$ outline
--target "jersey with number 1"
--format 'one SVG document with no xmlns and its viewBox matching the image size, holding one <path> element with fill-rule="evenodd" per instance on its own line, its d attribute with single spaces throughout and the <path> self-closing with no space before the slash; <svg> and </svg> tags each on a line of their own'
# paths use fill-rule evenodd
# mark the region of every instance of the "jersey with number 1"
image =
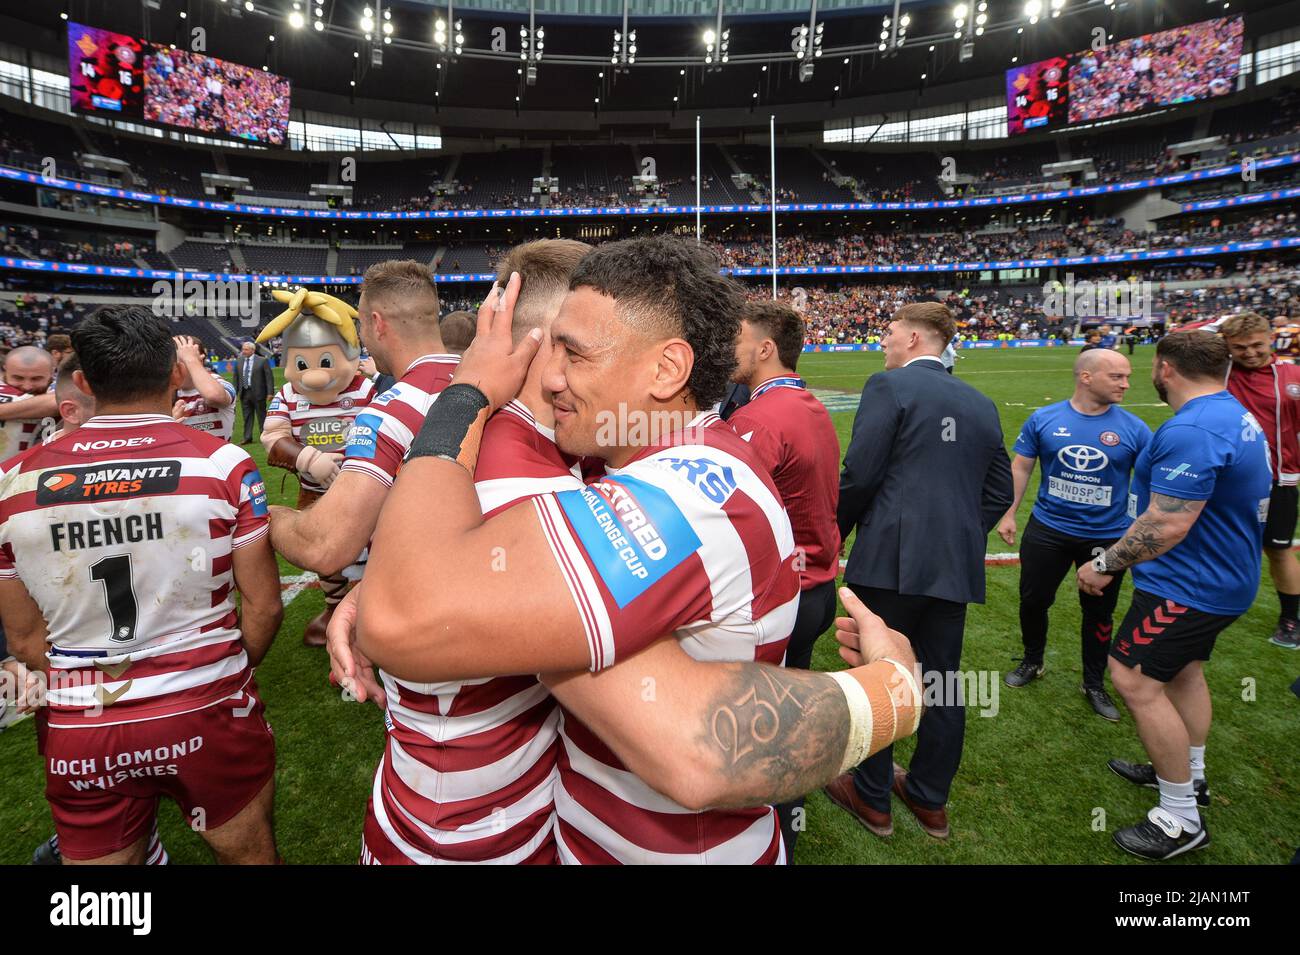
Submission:
<svg viewBox="0 0 1300 955">
<path fill-rule="evenodd" d="M 259 471 L 245 450 L 161 415 L 99 415 L 75 431 L 9 460 L 0 474 L 0 579 L 21 579 L 48 624 L 49 725 L 62 728 L 121 724 L 177 715 L 211 706 L 241 691 L 251 676 L 233 596 L 232 552 L 264 537 L 268 531 L 266 495 Z"/>
</svg>

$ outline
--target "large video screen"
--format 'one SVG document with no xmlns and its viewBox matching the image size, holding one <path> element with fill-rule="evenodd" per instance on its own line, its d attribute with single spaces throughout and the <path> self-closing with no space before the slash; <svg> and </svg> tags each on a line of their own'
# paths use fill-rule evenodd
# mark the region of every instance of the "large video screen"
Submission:
<svg viewBox="0 0 1300 955">
<path fill-rule="evenodd" d="M 1068 121 L 1069 95 L 1068 71 L 1070 62 L 1064 56 L 1029 64 L 1007 71 L 1006 78 L 1009 135 L 1014 135 L 1032 130 L 1063 125 Z"/>
<path fill-rule="evenodd" d="M 282 76 L 200 54 L 155 47 L 145 58 L 145 85 L 144 120 L 209 133 L 223 133 L 238 138 L 277 145 L 284 144 L 290 112 L 290 81 Z"/>
<path fill-rule="evenodd" d="M 71 105 L 75 111 L 138 120 L 273 145 L 286 143 L 292 90 L 288 78 L 206 55 L 176 50 L 136 38 L 70 22 L 68 36 Z"/>
<path fill-rule="evenodd" d="M 146 44 L 134 37 L 70 22 L 68 29 L 70 104 L 73 111 L 140 119 L 142 112 L 144 86 L 143 65 Z"/>
<path fill-rule="evenodd" d="M 1007 70 L 1008 131 L 1010 135 L 1131 114 L 1149 109 L 1226 95 L 1235 89 L 1242 51 L 1243 19 L 1239 16 L 1200 22 L 1123 41 L 1097 50 L 1088 50 Z"/>
</svg>

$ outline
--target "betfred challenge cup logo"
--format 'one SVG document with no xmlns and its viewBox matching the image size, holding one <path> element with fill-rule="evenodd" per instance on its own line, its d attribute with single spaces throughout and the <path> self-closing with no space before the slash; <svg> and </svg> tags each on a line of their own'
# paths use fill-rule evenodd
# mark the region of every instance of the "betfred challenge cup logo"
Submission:
<svg viewBox="0 0 1300 955">
<path fill-rule="evenodd" d="M 1114 431 L 1105 431 L 1100 436 L 1100 440 L 1102 444 L 1113 447 L 1119 444 L 1120 440 L 1119 436 Z"/>
</svg>

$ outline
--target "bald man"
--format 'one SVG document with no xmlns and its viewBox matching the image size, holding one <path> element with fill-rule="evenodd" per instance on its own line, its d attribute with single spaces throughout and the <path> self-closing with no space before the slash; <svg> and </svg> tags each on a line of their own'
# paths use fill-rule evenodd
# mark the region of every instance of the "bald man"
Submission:
<svg viewBox="0 0 1300 955">
<path fill-rule="evenodd" d="M 1118 406 L 1129 387 L 1130 362 L 1117 351 L 1099 348 L 1081 352 L 1074 365 L 1075 390 L 1070 399 L 1035 410 L 1015 441 L 1013 463 L 1014 501 L 997 528 L 1007 545 L 1015 545 L 1017 511 L 1036 463 L 1042 463 L 1039 490 L 1020 545 L 1020 619 L 1025 656 L 1019 666 L 1003 679 L 1009 687 L 1023 687 L 1044 674 L 1049 610 L 1069 569 L 1090 562 L 1123 535 L 1133 517 L 1128 513 L 1129 481 L 1136 458 L 1152 437 L 1146 423 Z M 1119 573 L 1098 596 L 1079 591 L 1081 610 L 1082 692 L 1097 715 L 1113 722 L 1121 717 L 1104 684 L 1112 627 L 1123 572 Z"/>
<path fill-rule="evenodd" d="M 4 384 L 0 386 L 0 462 L 34 445 L 52 429 L 57 415 L 57 401 L 51 390 L 54 373 L 54 359 L 48 351 L 32 346 L 21 346 L 10 351 L 4 358 Z"/>
</svg>

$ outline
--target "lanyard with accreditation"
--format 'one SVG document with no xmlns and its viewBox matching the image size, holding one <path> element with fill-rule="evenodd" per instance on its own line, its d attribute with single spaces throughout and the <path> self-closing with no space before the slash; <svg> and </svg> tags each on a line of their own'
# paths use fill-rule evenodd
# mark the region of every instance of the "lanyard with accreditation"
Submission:
<svg viewBox="0 0 1300 955">
<path fill-rule="evenodd" d="M 759 385 L 751 394 L 750 401 L 753 401 L 768 391 L 782 387 L 802 389 L 806 389 L 806 382 L 798 376 L 788 376 L 771 379 Z"/>
</svg>

